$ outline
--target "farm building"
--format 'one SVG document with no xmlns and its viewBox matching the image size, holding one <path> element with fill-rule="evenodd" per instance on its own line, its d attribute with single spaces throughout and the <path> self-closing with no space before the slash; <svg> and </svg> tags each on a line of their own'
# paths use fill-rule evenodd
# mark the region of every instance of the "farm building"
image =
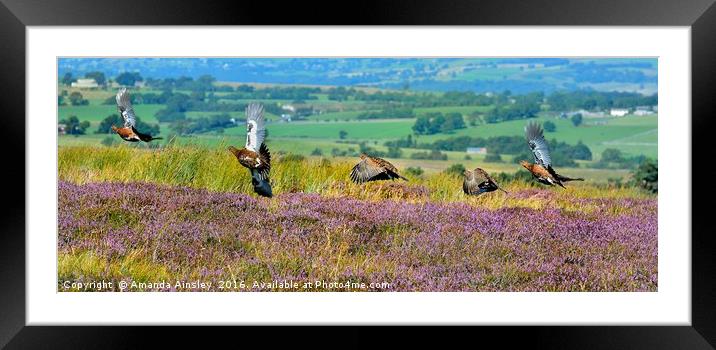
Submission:
<svg viewBox="0 0 716 350">
<path fill-rule="evenodd" d="M 466 149 L 466 153 L 471 154 L 487 154 L 487 148 L 483 147 L 469 147 Z"/>
<path fill-rule="evenodd" d="M 281 116 L 282 121 L 287 122 L 291 122 L 291 115 L 289 114 L 281 114 L 280 118 Z"/>
<path fill-rule="evenodd" d="M 610 110 L 610 115 L 613 116 L 618 117 L 622 117 L 628 114 L 629 112 L 629 110 L 628 109 L 618 108 L 614 108 Z"/>
<path fill-rule="evenodd" d="M 72 82 L 71 85 L 72 87 L 81 88 L 95 88 L 99 87 L 95 79 L 86 79 L 82 78 L 84 79 L 77 79 L 77 81 L 76 82 Z"/>
<path fill-rule="evenodd" d="M 649 110 L 636 110 L 634 113 L 634 115 L 639 116 L 643 116 L 656 114 L 653 111 Z"/>
<path fill-rule="evenodd" d="M 653 111 L 652 106 L 637 106 L 634 115 L 640 116 L 651 115 L 655 114 L 654 109 Z"/>
</svg>

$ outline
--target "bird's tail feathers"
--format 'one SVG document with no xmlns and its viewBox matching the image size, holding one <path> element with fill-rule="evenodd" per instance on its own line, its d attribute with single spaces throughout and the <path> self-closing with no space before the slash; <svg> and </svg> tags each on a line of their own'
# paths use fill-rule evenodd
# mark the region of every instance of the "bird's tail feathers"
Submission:
<svg viewBox="0 0 716 350">
<path fill-rule="evenodd" d="M 571 178 L 557 174 L 557 176 L 556 176 L 558 180 L 563 182 L 574 181 L 584 181 L 584 178 Z"/>
<path fill-rule="evenodd" d="M 267 172 L 264 177 L 263 172 L 252 168 L 251 173 L 252 179 L 252 183 L 254 190 L 254 192 L 262 196 L 267 197 L 272 197 L 272 189 L 269 178 Z"/>
</svg>

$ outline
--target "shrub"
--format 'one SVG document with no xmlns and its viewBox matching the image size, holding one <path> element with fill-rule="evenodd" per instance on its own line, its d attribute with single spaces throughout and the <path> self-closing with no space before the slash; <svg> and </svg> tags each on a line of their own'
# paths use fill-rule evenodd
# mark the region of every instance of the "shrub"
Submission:
<svg viewBox="0 0 716 350">
<path fill-rule="evenodd" d="M 424 171 L 421 167 L 417 166 L 419 167 L 408 167 L 405 171 L 405 173 L 411 175 L 415 177 L 420 177 L 424 172 Z"/>
<path fill-rule="evenodd" d="M 543 123 L 543 127 L 545 132 L 555 132 L 556 130 L 556 126 L 553 122 L 549 121 L 547 121 Z"/>
<path fill-rule="evenodd" d="M 452 165 L 445 170 L 445 173 L 457 176 L 462 176 L 466 169 L 461 163 L 457 163 Z"/>
<path fill-rule="evenodd" d="M 648 159 L 643 161 L 632 174 L 633 180 L 636 185 L 652 193 L 658 193 L 658 165 L 654 160 Z"/>
</svg>

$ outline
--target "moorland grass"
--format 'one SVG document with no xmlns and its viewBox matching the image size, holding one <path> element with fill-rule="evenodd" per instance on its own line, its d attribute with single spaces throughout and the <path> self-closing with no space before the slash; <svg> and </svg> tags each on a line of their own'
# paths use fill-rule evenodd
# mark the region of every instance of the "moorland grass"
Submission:
<svg viewBox="0 0 716 350">
<path fill-rule="evenodd" d="M 78 184 L 101 182 L 146 182 L 165 185 L 190 187 L 218 192 L 245 193 L 254 195 L 248 171 L 239 164 L 223 143 L 213 148 L 193 146 L 169 146 L 156 149 L 143 149 L 122 145 L 110 147 L 72 146 L 58 148 L 58 171 L 59 179 Z M 274 153 L 272 161 L 271 178 L 274 194 L 302 192 L 334 197 L 346 196 L 369 200 L 393 199 L 419 201 L 465 202 L 472 204 L 497 208 L 505 206 L 524 206 L 538 208 L 546 202 L 540 198 L 523 198 L 496 192 L 477 197 L 467 197 L 462 192 L 462 176 L 441 172 L 416 176 L 404 174 L 411 181 L 377 182 L 360 185 L 352 183 L 348 176 L 354 164 L 349 159 L 307 158 Z M 569 183 L 566 189 L 554 187 L 549 195 L 561 206 L 569 207 L 572 198 L 641 198 L 651 196 L 639 189 L 630 187 L 621 188 L 588 181 L 584 183 Z M 536 189 L 542 185 L 517 180 L 499 184 L 509 192 Z"/>
</svg>

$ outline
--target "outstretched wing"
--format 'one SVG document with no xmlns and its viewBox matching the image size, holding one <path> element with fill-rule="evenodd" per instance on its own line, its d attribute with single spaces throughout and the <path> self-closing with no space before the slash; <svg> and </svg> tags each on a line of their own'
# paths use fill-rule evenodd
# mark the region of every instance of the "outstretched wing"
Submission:
<svg viewBox="0 0 716 350">
<path fill-rule="evenodd" d="M 264 141 L 265 135 L 265 129 L 264 108 L 262 104 L 256 103 L 251 103 L 246 107 L 247 129 L 247 135 L 246 148 L 257 153 L 260 146 Z"/>
<path fill-rule="evenodd" d="M 124 127 L 134 127 L 136 123 L 136 117 L 132 106 L 130 100 L 130 96 L 128 91 L 125 87 L 119 90 L 116 96 L 116 100 L 117 106 L 124 121 Z"/>
<path fill-rule="evenodd" d="M 489 176 L 487 172 L 480 168 L 476 168 L 474 171 L 475 175 L 475 181 L 481 184 L 487 182 L 493 182 L 492 178 Z"/>
<path fill-rule="evenodd" d="M 271 157 L 270 152 L 268 148 L 265 143 L 262 143 L 259 149 L 259 156 L 261 163 L 257 169 L 260 180 L 267 181 L 269 178 Z M 253 175 L 253 170 L 252 173 Z"/>
<path fill-rule="evenodd" d="M 477 184 L 478 186 L 478 182 L 475 181 L 467 176 L 465 176 L 463 180 L 463 192 L 466 194 L 472 194 L 477 193 L 478 189 Z"/>
<path fill-rule="evenodd" d="M 551 161 L 548 144 L 544 137 L 542 128 L 536 123 L 529 123 L 525 129 L 525 134 L 530 148 L 535 158 L 535 162 L 546 168 L 551 167 Z"/>
<path fill-rule="evenodd" d="M 362 160 L 357 164 L 353 168 L 350 174 L 351 180 L 356 183 L 362 183 L 367 182 L 373 180 L 378 176 L 384 173 L 387 170 L 366 158 Z"/>
</svg>

